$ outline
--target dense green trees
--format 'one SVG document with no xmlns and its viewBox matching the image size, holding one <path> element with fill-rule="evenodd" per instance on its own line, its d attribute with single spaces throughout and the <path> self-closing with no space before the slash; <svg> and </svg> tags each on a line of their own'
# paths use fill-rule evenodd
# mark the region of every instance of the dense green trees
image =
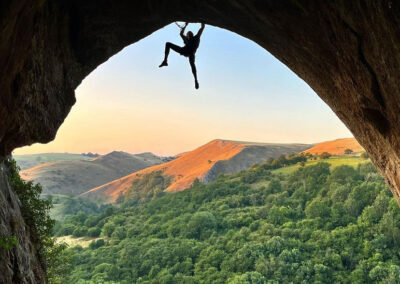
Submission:
<svg viewBox="0 0 400 284">
<path fill-rule="evenodd" d="M 272 174 L 270 170 L 279 162 L 268 162 L 231 176 L 221 176 L 214 182 L 206 185 L 197 183 L 187 190 L 154 198 L 147 202 L 122 203 L 118 208 L 108 208 L 97 214 L 87 214 L 83 212 L 67 218 L 57 226 L 56 234 L 61 235 L 87 229 L 87 236 L 94 236 L 100 232 L 100 237 L 85 249 L 78 247 L 68 249 L 72 269 L 64 283 L 387 283 L 400 283 L 400 209 L 382 179 L 371 164 L 362 164 L 356 168 L 341 166 L 331 170 L 329 164 L 325 163 L 302 167 L 288 176 Z M 165 182 L 155 176 L 152 183 L 159 185 Z M 279 161 L 284 165 L 289 159 L 285 157 Z"/>
</svg>

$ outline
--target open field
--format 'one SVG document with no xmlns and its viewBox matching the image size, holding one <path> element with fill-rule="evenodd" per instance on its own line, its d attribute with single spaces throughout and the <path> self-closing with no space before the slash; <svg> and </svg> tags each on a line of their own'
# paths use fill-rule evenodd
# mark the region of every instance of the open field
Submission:
<svg viewBox="0 0 400 284">
<path fill-rule="evenodd" d="M 91 242 L 102 238 L 96 238 L 82 237 L 76 238 L 71 235 L 69 235 L 67 236 L 57 237 L 57 243 L 65 243 L 70 247 L 78 246 L 78 245 L 84 248 L 89 247 L 89 246 Z"/>
<path fill-rule="evenodd" d="M 363 159 L 357 156 L 333 156 L 328 159 L 318 160 L 308 160 L 306 164 L 305 165 L 307 166 L 314 165 L 320 162 L 325 162 L 331 164 L 331 169 L 341 165 L 347 165 L 355 167 L 357 167 L 357 165 L 361 163 L 365 163 L 370 161 L 370 159 Z M 293 165 L 275 170 L 272 172 L 275 173 L 290 174 L 300 167 L 300 164 L 295 164 L 297 165 Z"/>
</svg>

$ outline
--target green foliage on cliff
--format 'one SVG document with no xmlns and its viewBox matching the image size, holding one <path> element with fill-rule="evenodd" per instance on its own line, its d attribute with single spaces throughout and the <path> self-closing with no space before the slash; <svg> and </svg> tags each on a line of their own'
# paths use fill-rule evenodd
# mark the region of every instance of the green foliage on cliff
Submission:
<svg viewBox="0 0 400 284">
<path fill-rule="evenodd" d="M 46 270 L 48 279 L 50 283 L 59 283 L 63 272 L 63 264 L 65 260 L 62 256 L 62 252 L 66 247 L 61 244 L 56 244 L 54 239 L 51 234 L 55 221 L 51 219 L 49 213 L 52 206 L 51 200 L 41 199 L 40 196 L 42 189 L 40 185 L 22 180 L 19 175 L 19 168 L 14 160 L 12 159 L 6 162 L 9 169 L 8 175 L 10 184 L 16 194 L 21 202 L 21 212 L 30 234 L 31 240 L 37 250 L 42 266 Z"/>
<path fill-rule="evenodd" d="M 7 250 L 9 250 L 18 244 L 18 239 L 14 236 L 8 236 L 4 237 L 0 237 L 0 248 Z"/>
<path fill-rule="evenodd" d="M 110 208 L 97 215 L 80 214 L 67 218 L 56 233 L 60 234 L 69 227 L 80 228 L 85 226 L 88 234 L 93 230 L 100 231 L 101 241 L 97 240 L 87 248 L 76 247 L 66 250 L 71 257 L 71 273 L 64 279 L 64 283 L 400 283 L 400 208 L 371 163 L 363 164 L 355 168 L 348 166 L 340 166 L 331 170 L 329 164 L 325 163 L 302 167 L 288 175 L 272 174 L 268 163 L 231 176 L 222 176 L 215 182 L 205 185 L 197 183 L 186 191 L 165 195 L 143 204 Z"/>
</svg>

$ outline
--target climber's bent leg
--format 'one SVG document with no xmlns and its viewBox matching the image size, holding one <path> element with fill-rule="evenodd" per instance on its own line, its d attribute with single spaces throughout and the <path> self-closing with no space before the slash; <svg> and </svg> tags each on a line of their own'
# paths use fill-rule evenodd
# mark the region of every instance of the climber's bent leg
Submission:
<svg viewBox="0 0 400 284">
<path fill-rule="evenodd" d="M 168 66 L 168 58 L 170 50 L 171 49 L 180 54 L 183 55 L 184 52 L 182 47 L 181 47 L 169 42 L 167 42 L 165 46 L 165 56 L 163 61 L 160 65 L 159 67 Z"/>
</svg>

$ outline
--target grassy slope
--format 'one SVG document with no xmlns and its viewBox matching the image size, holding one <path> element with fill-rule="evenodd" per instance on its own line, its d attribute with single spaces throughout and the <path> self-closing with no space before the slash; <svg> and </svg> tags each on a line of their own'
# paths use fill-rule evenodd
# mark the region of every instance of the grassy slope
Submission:
<svg viewBox="0 0 400 284">
<path fill-rule="evenodd" d="M 354 151 L 352 152 L 360 152 L 364 151 L 363 147 L 361 146 L 355 138 L 346 138 L 342 139 L 338 139 L 330 141 L 322 142 L 317 144 L 313 147 L 303 152 L 308 153 L 310 153 L 314 155 L 324 153 L 322 152 L 327 152 L 333 155 L 343 155 L 345 150 L 350 149 Z"/>
<path fill-rule="evenodd" d="M 94 159 L 80 154 L 60 153 L 45 153 L 41 154 L 21 155 L 14 155 L 13 157 L 17 162 L 18 166 L 20 166 L 22 170 L 30 168 L 35 166 L 39 164 L 53 162 L 63 161 L 80 160 L 89 160 Z"/>
<path fill-rule="evenodd" d="M 115 151 L 89 161 L 85 160 L 73 160 L 54 162 L 41 164 L 29 169 L 24 170 L 20 172 L 21 177 L 26 180 L 33 180 L 43 185 L 43 193 L 55 193 L 77 195 L 90 189 L 111 181 L 115 179 L 156 164 L 162 163 L 164 159 L 148 153 L 134 155 L 127 153 Z"/>
<path fill-rule="evenodd" d="M 331 169 L 341 165 L 347 165 L 355 167 L 357 167 L 358 164 L 363 163 L 370 161 L 369 159 L 363 159 L 357 156 L 333 156 L 328 159 L 322 160 L 308 160 L 306 164 L 304 165 L 308 166 L 317 164 L 319 162 L 326 162 L 330 164 L 331 164 L 332 168 Z M 297 165 L 293 165 L 275 170 L 272 172 L 275 173 L 290 174 L 300 167 L 300 164 L 295 164 Z"/>
</svg>

